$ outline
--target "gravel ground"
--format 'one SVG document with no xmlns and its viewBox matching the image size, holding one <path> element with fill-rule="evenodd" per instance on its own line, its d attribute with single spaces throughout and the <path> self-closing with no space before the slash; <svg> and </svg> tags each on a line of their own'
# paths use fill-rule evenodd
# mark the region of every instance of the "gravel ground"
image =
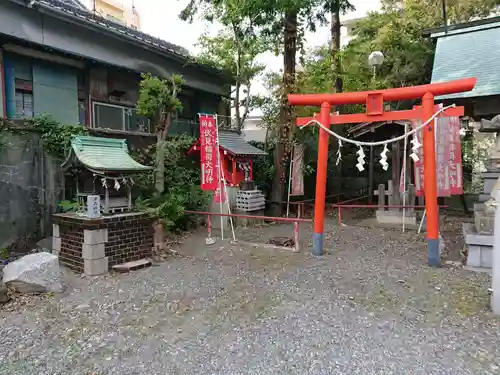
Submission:
<svg viewBox="0 0 500 375">
<path fill-rule="evenodd" d="M 197 374 L 459 374 L 500 374 L 500 320 L 489 314 L 487 289 L 490 284 L 489 275 L 466 272 L 460 268 L 431 269 L 425 265 L 425 248 L 421 236 L 409 233 L 327 225 L 326 255 L 316 259 L 309 254 L 310 227 L 303 225 L 304 251 L 300 253 L 218 242 L 210 246 L 204 246 L 204 232 L 194 233 L 176 248 L 180 254 L 150 268 L 128 274 L 89 279 L 64 272 L 68 288 L 63 294 L 18 298 L 0 309 L 0 374 L 18 375 Z M 291 235 L 291 225 L 275 225 L 237 231 L 240 239 L 265 242 L 270 236 Z"/>
</svg>

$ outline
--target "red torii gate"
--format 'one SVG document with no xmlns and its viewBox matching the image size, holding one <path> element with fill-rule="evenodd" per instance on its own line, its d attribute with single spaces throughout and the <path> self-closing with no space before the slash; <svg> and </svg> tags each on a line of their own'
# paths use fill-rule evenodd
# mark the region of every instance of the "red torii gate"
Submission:
<svg viewBox="0 0 500 375">
<path fill-rule="evenodd" d="M 373 122 L 420 119 L 424 122 L 430 119 L 435 113 L 434 97 L 437 96 L 469 91 L 473 89 L 476 83 L 476 77 L 454 81 L 417 86 L 373 91 L 330 94 L 292 94 L 288 96 L 289 104 L 296 106 L 322 106 L 318 121 L 325 126 L 353 123 Z M 427 218 L 426 222 L 428 250 L 428 264 L 432 266 L 440 266 L 439 245 L 439 225 L 437 197 L 436 167 L 435 156 L 434 124 L 432 121 L 423 129 L 424 167 L 424 183 Z M 313 239 L 313 255 L 323 255 L 324 223 L 329 135 L 324 129 L 320 128 L 318 152 Z M 384 112 L 384 102 L 403 100 L 413 100 L 422 98 L 422 106 L 409 110 Z M 366 104 L 366 113 L 354 114 L 331 115 L 331 107 L 346 104 Z M 449 116 L 464 116 L 464 107 L 446 109 L 445 114 Z M 308 118 L 297 118 L 297 125 L 304 125 L 317 117 Z"/>
</svg>

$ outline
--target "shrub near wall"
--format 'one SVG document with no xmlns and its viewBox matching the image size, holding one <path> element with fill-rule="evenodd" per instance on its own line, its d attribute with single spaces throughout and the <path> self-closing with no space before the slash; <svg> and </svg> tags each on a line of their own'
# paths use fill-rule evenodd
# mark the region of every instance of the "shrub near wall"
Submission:
<svg viewBox="0 0 500 375">
<path fill-rule="evenodd" d="M 160 194 L 156 193 L 154 187 L 154 173 L 146 173 L 137 177 L 136 191 L 139 196 L 136 202 L 137 206 L 143 210 L 159 216 L 162 220 L 165 230 L 170 231 L 184 230 L 196 225 L 202 218 L 184 214 L 184 210 L 196 210 L 201 211 L 207 208 L 211 195 L 201 190 L 200 185 L 200 162 L 199 157 L 192 157 L 187 155 L 187 151 L 195 143 L 196 139 L 192 137 L 182 135 L 168 138 L 165 142 L 165 170 L 164 174 L 165 182 L 165 191 Z M 146 165 L 154 165 L 155 149 L 156 145 L 152 145 L 144 150 L 136 150 L 136 160 Z"/>
</svg>

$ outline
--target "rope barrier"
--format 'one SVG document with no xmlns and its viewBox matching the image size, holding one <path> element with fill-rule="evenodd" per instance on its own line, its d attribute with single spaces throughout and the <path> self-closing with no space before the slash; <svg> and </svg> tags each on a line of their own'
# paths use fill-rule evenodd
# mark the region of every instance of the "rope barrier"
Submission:
<svg viewBox="0 0 500 375">
<path fill-rule="evenodd" d="M 446 107 L 441 108 L 436 112 L 425 122 L 419 126 L 414 129 L 403 135 L 389 140 L 373 142 L 365 142 L 352 140 L 344 137 L 332 131 L 317 120 L 313 119 L 304 125 L 299 127 L 302 129 L 310 125 L 315 124 L 319 126 L 328 133 L 336 138 L 341 141 L 359 146 L 375 146 L 386 145 L 395 142 L 397 142 L 409 136 L 414 134 L 426 126 L 430 123 L 443 112 L 449 109 L 457 106 L 453 104 Z"/>
<path fill-rule="evenodd" d="M 405 128 L 405 133 L 401 136 L 387 140 L 375 142 L 365 142 L 352 140 L 344 137 L 334 132 L 320 122 L 315 119 L 311 120 L 303 126 L 300 127 L 301 129 L 312 124 L 316 124 L 319 126 L 329 134 L 337 138 L 339 146 L 337 153 L 337 166 L 341 159 L 341 155 L 342 141 L 348 143 L 358 146 L 358 151 L 355 153 L 358 155 L 356 167 L 361 173 L 364 169 L 365 160 L 365 154 L 362 146 L 370 146 L 370 147 L 383 145 L 384 149 L 380 154 L 380 160 L 379 162 L 384 170 L 387 171 L 389 166 L 387 159 L 387 154 L 390 150 L 386 146 L 391 143 L 398 142 L 403 139 L 407 140 L 410 135 L 415 135 L 411 143 L 413 144 L 412 150 L 413 152 L 410 156 L 414 161 L 418 161 L 419 159 L 416 151 L 422 146 L 418 140 L 416 133 L 436 119 L 441 113 L 450 108 L 455 108 L 455 103 L 449 106 L 441 108 L 437 111 L 425 122 L 409 132 L 406 132 L 406 125 Z"/>
</svg>

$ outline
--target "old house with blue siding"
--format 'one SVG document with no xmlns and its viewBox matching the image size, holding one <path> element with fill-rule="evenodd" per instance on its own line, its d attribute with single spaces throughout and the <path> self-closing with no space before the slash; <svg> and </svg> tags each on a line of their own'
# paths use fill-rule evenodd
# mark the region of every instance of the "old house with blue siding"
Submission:
<svg viewBox="0 0 500 375">
<path fill-rule="evenodd" d="M 135 108 L 138 97 L 138 86 L 141 72 L 148 72 L 164 78 L 176 73 L 182 75 L 185 85 L 182 95 L 183 111 L 178 114 L 170 132 L 197 135 L 197 112 L 228 114 L 229 108 L 225 99 L 229 97 L 232 78 L 216 69 L 198 64 L 182 48 L 93 14 L 82 7 L 75 6 L 75 0 L 4 0 L 0 5 L 0 117 L 19 118 L 48 114 L 63 124 L 79 124 L 121 132 L 152 133 L 149 121 L 137 115 Z"/>
</svg>

